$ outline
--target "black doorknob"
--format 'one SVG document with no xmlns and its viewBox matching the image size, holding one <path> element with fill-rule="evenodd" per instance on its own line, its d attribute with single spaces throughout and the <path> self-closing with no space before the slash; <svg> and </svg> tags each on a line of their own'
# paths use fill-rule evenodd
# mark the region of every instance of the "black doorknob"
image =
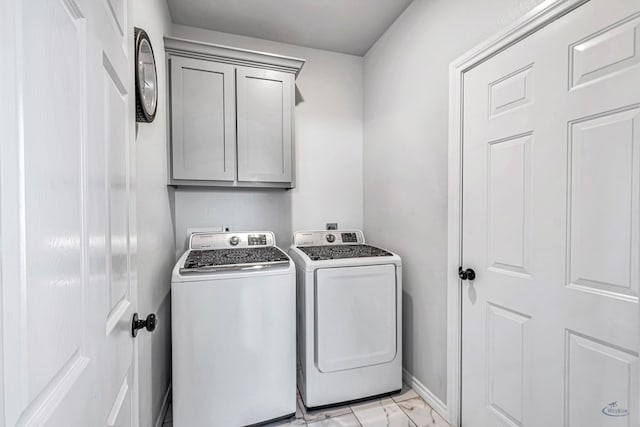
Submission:
<svg viewBox="0 0 640 427">
<path fill-rule="evenodd" d="M 475 271 L 473 269 L 469 268 L 465 270 L 464 271 L 462 267 L 459 267 L 458 274 L 460 278 L 460 279 L 473 281 L 475 279 L 476 275 Z"/>
<path fill-rule="evenodd" d="M 139 329 L 145 328 L 146 330 L 150 332 L 154 331 L 157 325 L 157 319 L 155 314 L 150 314 L 143 320 L 139 319 L 138 313 L 135 313 L 133 316 L 131 331 L 133 337 L 136 337 Z"/>
</svg>

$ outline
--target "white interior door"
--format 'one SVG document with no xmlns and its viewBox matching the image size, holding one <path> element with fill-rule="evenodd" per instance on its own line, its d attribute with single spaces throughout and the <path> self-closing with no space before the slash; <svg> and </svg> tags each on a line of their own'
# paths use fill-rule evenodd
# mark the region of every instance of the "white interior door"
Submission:
<svg viewBox="0 0 640 427">
<path fill-rule="evenodd" d="M 0 148 L 0 191 L 3 391 L 1 425 L 99 426 L 129 426 L 137 424 L 134 360 L 134 343 L 129 331 L 134 302 L 134 266 L 135 219 L 130 142 L 133 129 L 131 35 L 128 19 L 128 0 L 6 0 L 0 11 L 3 49 L 1 117 L 4 136 Z"/>
<path fill-rule="evenodd" d="M 640 422 L 638 385 L 640 244 L 640 5 L 637 0 L 592 0 L 464 74 L 463 219 L 463 264 L 476 270 L 476 281 L 463 283 L 462 380 L 462 425 L 466 427 L 525 426 L 636 426 Z"/>
</svg>

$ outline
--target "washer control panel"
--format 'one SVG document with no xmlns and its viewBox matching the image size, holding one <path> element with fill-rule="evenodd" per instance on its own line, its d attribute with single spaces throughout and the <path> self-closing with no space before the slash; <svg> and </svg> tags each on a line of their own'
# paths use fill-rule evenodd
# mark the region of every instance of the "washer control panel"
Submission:
<svg viewBox="0 0 640 427">
<path fill-rule="evenodd" d="M 364 244 L 365 240 L 362 231 L 356 230 L 324 230 L 320 231 L 306 231 L 296 232 L 294 235 L 294 246 L 316 246 L 327 245 L 350 244 Z"/>
<path fill-rule="evenodd" d="M 249 234 L 247 238 L 248 240 L 248 245 L 251 246 L 263 246 L 267 245 L 267 235 L 265 234 Z"/>
<path fill-rule="evenodd" d="M 208 249 L 234 248 L 252 247 L 275 246 L 275 235 L 271 232 L 198 232 L 191 235 L 189 241 L 189 249 L 205 250 Z"/>
<path fill-rule="evenodd" d="M 341 233 L 341 238 L 343 243 L 358 243 L 358 238 L 357 233 L 353 232 L 345 232 Z"/>
</svg>

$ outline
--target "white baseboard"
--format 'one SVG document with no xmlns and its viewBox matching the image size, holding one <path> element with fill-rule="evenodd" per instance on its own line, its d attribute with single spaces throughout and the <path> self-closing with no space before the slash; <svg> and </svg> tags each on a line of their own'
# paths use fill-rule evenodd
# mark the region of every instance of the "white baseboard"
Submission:
<svg viewBox="0 0 640 427">
<path fill-rule="evenodd" d="M 448 414 L 448 410 L 446 404 L 444 403 L 409 372 L 403 368 L 403 381 L 413 388 L 413 390 L 444 419 L 449 423 L 450 422 Z"/>
<path fill-rule="evenodd" d="M 167 411 L 171 402 L 171 394 L 172 386 L 170 382 L 164 396 L 163 401 L 160 412 L 155 422 L 155 427 L 161 427 L 163 426 Z"/>
</svg>

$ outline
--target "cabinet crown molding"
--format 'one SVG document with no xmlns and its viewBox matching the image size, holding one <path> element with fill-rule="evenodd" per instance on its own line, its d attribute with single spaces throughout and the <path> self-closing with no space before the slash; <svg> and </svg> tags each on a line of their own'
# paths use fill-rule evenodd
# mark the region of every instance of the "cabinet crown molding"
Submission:
<svg viewBox="0 0 640 427">
<path fill-rule="evenodd" d="M 304 59 L 233 47 L 180 38 L 170 37 L 164 37 L 165 51 L 171 55 L 211 60 L 230 64 L 254 67 L 292 73 L 297 77 L 305 62 Z"/>
</svg>

